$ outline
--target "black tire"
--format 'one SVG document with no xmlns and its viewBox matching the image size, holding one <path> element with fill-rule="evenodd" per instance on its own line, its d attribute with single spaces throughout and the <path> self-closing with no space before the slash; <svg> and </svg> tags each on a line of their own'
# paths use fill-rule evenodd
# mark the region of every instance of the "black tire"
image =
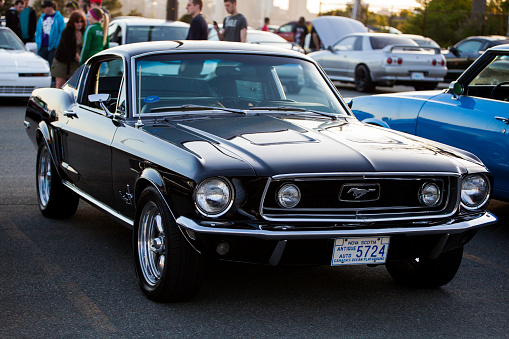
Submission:
<svg viewBox="0 0 509 339">
<path fill-rule="evenodd" d="M 415 90 L 417 91 L 424 90 L 434 90 L 438 84 L 438 82 L 429 82 L 427 83 L 422 83 L 414 85 Z"/>
<path fill-rule="evenodd" d="M 202 284 L 204 268 L 204 258 L 191 247 L 178 228 L 161 194 L 153 187 L 147 187 L 142 193 L 137 205 L 139 209 L 136 218 L 133 233 L 133 242 L 136 271 L 142 292 L 150 299 L 157 302 L 174 302 L 188 300 L 194 297 L 198 292 Z"/>
<path fill-rule="evenodd" d="M 50 152 L 46 144 L 42 143 L 39 147 L 37 156 L 36 175 L 36 184 L 38 203 L 41 213 L 46 217 L 56 219 L 62 219 L 71 217 L 76 213 L 79 203 L 79 196 L 73 192 L 62 184 L 56 169 L 53 163 Z"/>
<path fill-rule="evenodd" d="M 399 283 L 410 287 L 419 288 L 436 288 L 444 285 L 450 282 L 456 274 L 459 268 L 462 258 L 463 252 L 463 248 L 462 247 L 443 253 L 436 259 L 428 259 L 424 258 L 400 261 L 387 262 L 386 267 L 391 277 Z"/>
<path fill-rule="evenodd" d="M 357 91 L 362 92 L 373 92 L 376 86 L 374 82 L 371 80 L 370 73 L 367 67 L 363 65 L 361 65 L 356 68 L 355 73 L 355 87 Z"/>
</svg>

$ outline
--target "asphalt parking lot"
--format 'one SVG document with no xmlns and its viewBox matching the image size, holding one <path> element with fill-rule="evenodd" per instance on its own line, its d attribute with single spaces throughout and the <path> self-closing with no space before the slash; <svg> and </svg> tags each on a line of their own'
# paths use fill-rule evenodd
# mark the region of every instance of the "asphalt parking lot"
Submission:
<svg viewBox="0 0 509 339">
<path fill-rule="evenodd" d="M 211 263 L 205 286 L 196 300 L 175 304 L 157 304 L 145 298 L 138 288 L 134 268 L 130 232 L 83 201 L 76 215 L 69 220 L 48 220 L 39 213 L 35 193 L 35 149 L 26 136 L 23 125 L 24 101 L 1 99 L 0 104 L 0 174 L 0 338 L 38 337 L 281 337 L 306 338 L 310 337 L 387 338 L 431 337 L 452 338 L 508 338 L 509 331 L 509 204 L 497 201 L 490 203 L 490 210 L 500 219 L 498 224 L 482 229 L 466 247 L 462 265 L 454 280 L 442 288 L 430 290 L 414 290 L 395 284 L 383 266 L 372 268 L 366 266 L 277 268 L 249 265 Z M 347 86 L 338 88 L 347 97 L 357 94 Z"/>
</svg>

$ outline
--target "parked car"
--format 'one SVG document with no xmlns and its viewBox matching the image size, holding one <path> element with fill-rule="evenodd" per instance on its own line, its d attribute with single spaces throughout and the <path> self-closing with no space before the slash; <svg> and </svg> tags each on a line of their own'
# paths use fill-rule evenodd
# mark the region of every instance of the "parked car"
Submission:
<svg viewBox="0 0 509 339">
<path fill-rule="evenodd" d="M 294 42 L 290 42 L 279 36 L 271 32 L 263 31 L 252 29 L 247 29 L 247 43 L 259 44 L 269 46 L 292 50 L 304 53 L 304 49 L 298 44 Z M 219 41 L 216 30 L 210 27 L 208 41 Z"/>
<path fill-rule="evenodd" d="M 325 50 L 321 50 L 309 54 L 314 59 L 321 65 L 332 80 L 354 83 L 357 90 L 363 92 L 372 92 L 376 86 L 391 86 L 399 84 L 413 86 L 416 90 L 425 89 L 434 89 L 438 83 L 442 81 L 447 71 L 445 64 L 445 59 L 440 52 L 440 48 L 428 47 L 421 47 L 411 39 L 400 35 L 384 33 L 355 33 L 346 36 Z"/>
<path fill-rule="evenodd" d="M 457 82 L 452 82 L 447 91 L 412 92 L 354 98 L 351 103 L 353 112 L 361 121 L 405 132 L 467 150 L 477 155 L 495 176 L 494 198 L 509 201 L 509 141 L 507 137 L 509 121 L 509 45 L 502 45 L 490 49 L 486 52 L 459 77 Z"/>
<path fill-rule="evenodd" d="M 11 29 L 6 27 L 0 27 L 0 97 L 29 97 L 34 89 L 42 87 L 51 87 L 51 80 L 49 63 L 39 56 L 27 50 L 23 43 Z"/>
<path fill-rule="evenodd" d="M 403 34 L 399 36 L 401 36 L 406 37 L 411 39 L 419 45 L 419 46 L 424 47 L 430 47 L 441 48 L 439 44 L 434 41 L 433 39 L 419 35 L 411 34 Z"/>
<path fill-rule="evenodd" d="M 112 20 L 108 28 L 108 32 L 110 44 L 111 47 L 130 43 L 154 41 L 177 40 L 182 40 L 186 38 L 189 30 L 189 24 L 178 21 L 167 21 L 160 19 L 154 19 L 134 17 L 124 17 L 126 18 Z"/>
<path fill-rule="evenodd" d="M 281 37 L 290 42 L 295 42 L 293 31 L 297 25 L 299 21 L 291 21 L 280 26 L 273 32 L 276 34 Z M 311 23 L 308 21 L 306 21 L 306 24 L 309 28 Z"/>
<path fill-rule="evenodd" d="M 473 36 L 462 40 L 453 46 L 443 51 L 443 53 L 447 61 L 448 71 L 444 81 L 450 82 L 457 79 L 478 57 L 488 49 L 495 46 L 509 43 L 509 37 L 503 36 Z"/>
<path fill-rule="evenodd" d="M 204 259 L 279 265 L 322 264 L 337 266 L 351 264 L 385 265 L 396 281 L 415 287 L 436 287 L 448 283 L 455 275 L 462 259 L 463 246 L 472 238 L 478 228 L 495 222 L 496 218 L 486 211 L 493 178 L 480 161 L 470 153 L 442 145 L 432 145 L 419 138 L 359 123 L 316 62 L 301 53 L 251 44 L 199 41 L 167 41 L 124 45 L 103 51 L 90 58 L 61 89 L 36 89 L 28 103 L 25 119 L 28 136 L 38 150 L 36 159 L 37 199 L 42 214 L 53 219 L 73 216 L 80 197 L 133 230 L 133 245 L 136 271 L 142 291 L 153 301 L 172 301 L 188 299 L 196 294 L 203 279 Z M 305 70 L 311 80 L 299 95 L 286 95 L 275 67 L 294 64 Z"/>
</svg>

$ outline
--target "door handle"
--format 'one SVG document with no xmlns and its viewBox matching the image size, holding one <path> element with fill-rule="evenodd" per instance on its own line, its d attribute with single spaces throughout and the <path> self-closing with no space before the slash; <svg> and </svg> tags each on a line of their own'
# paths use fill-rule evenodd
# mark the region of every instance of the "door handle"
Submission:
<svg viewBox="0 0 509 339">
<path fill-rule="evenodd" d="M 501 117 L 496 116 L 495 119 L 503 122 L 507 125 L 509 125 L 509 118 Z"/>
<path fill-rule="evenodd" d="M 78 118 L 77 114 L 75 112 L 71 111 L 64 111 L 64 114 L 63 115 L 67 117 L 72 119 L 74 118 Z"/>
</svg>

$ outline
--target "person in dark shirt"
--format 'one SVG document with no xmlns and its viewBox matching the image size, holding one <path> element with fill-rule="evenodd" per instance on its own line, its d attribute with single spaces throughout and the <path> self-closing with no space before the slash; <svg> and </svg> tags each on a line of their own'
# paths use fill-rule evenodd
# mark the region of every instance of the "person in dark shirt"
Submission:
<svg viewBox="0 0 509 339">
<path fill-rule="evenodd" d="M 186 40 L 208 40 L 208 26 L 206 22 L 201 13 L 202 8 L 203 4 L 202 0 L 188 0 L 186 7 L 187 13 L 192 16 L 192 20 L 190 24 L 190 28 Z"/>
<path fill-rule="evenodd" d="M 6 14 L 6 27 L 10 28 L 21 40 L 22 38 L 22 33 L 20 24 L 19 15 L 23 9 L 24 8 L 24 4 L 22 0 L 16 0 L 14 6 L 9 9 Z"/>
<path fill-rule="evenodd" d="M 20 25 L 21 30 L 22 34 L 22 39 L 23 43 L 32 42 L 34 41 L 37 20 L 35 10 L 29 6 L 29 0 L 23 0 L 24 4 L 23 9 L 19 15 Z"/>
<path fill-rule="evenodd" d="M 224 29 L 220 30 L 216 22 L 214 22 L 214 28 L 217 32 L 219 40 L 224 41 L 247 42 L 247 21 L 245 17 L 237 11 L 237 4 L 236 0 L 224 0 L 225 9 L 230 16 L 226 17 L 223 22 L 223 28 Z"/>
<path fill-rule="evenodd" d="M 304 43 L 306 35 L 310 32 L 308 32 L 308 28 L 306 25 L 305 19 L 304 17 L 300 17 L 300 18 L 297 25 L 293 28 L 294 40 L 302 47 L 304 47 Z"/>
</svg>

